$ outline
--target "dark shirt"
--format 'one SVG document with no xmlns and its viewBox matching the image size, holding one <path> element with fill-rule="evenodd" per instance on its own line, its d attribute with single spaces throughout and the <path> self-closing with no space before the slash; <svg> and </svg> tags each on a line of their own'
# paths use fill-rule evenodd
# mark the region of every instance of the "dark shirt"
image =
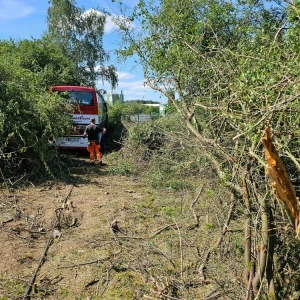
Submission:
<svg viewBox="0 0 300 300">
<path fill-rule="evenodd" d="M 91 124 L 86 127 L 85 132 L 86 132 L 88 136 L 88 140 L 92 141 L 93 140 L 98 140 L 98 134 L 102 132 L 103 130 L 104 129 L 99 126 L 94 124 Z"/>
</svg>

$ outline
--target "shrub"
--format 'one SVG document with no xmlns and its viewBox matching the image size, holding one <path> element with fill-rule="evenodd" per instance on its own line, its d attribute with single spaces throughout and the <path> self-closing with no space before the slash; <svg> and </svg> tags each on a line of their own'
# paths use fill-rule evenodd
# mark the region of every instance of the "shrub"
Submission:
<svg viewBox="0 0 300 300">
<path fill-rule="evenodd" d="M 7 181 L 12 185 L 20 179 L 31 179 L 40 178 L 46 176 L 53 176 L 63 170 L 59 157 L 55 150 L 51 148 L 48 142 L 48 138 L 52 136 L 61 134 L 69 130 L 71 125 L 70 114 L 72 110 L 71 106 L 63 99 L 55 95 L 49 94 L 39 80 L 44 72 L 36 73 L 29 69 L 22 66 L 22 62 L 14 44 L 1 43 L 0 48 L 1 57 L 0 61 L 0 162 L 0 169 L 1 171 L 0 182 Z M 10 47 L 11 51 L 6 53 L 7 47 Z"/>
</svg>

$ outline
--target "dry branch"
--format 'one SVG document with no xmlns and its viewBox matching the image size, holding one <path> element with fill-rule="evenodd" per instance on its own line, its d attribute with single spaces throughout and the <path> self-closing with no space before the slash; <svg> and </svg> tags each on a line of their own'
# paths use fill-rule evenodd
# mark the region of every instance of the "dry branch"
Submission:
<svg viewBox="0 0 300 300">
<path fill-rule="evenodd" d="M 152 252 L 155 254 L 159 254 L 166 258 L 172 265 L 175 269 L 175 264 L 170 257 L 169 257 L 159 249 L 158 248 L 154 248 Z"/>
<path fill-rule="evenodd" d="M 195 199 L 191 205 L 190 206 L 190 210 L 192 211 L 194 218 L 196 222 L 196 224 L 190 228 L 199 227 L 199 215 L 197 215 L 194 209 L 194 205 L 196 204 L 200 197 L 200 196 L 202 193 L 204 186 L 205 185 L 203 185 L 197 195 Z"/>
<path fill-rule="evenodd" d="M 245 224 L 244 230 L 244 234 L 245 242 L 244 240 L 245 246 L 245 253 L 244 251 L 245 262 L 243 274 L 243 280 L 246 287 L 250 286 L 249 285 L 249 281 L 252 281 L 252 277 L 250 280 L 249 277 L 252 271 L 252 268 L 250 268 L 251 260 L 251 247 L 252 243 L 251 234 L 251 210 L 250 199 L 246 180 L 244 178 L 243 183 L 243 188 L 244 192 L 243 197 L 244 202 L 247 209 L 247 218 Z M 248 292 L 248 287 L 247 289 L 247 294 Z"/>
<path fill-rule="evenodd" d="M 10 218 L 6 220 L 1 222 L 1 225 L 11 222 L 15 219 L 12 218 Z"/>
<path fill-rule="evenodd" d="M 56 209 L 55 212 L 55 216 L 53 222 L 53 224 L 50 235 L 45 248 L 41 259 L 31 279 L 23 297 L 24 300 L 30 299 L 30 294 L 33 287 L 38 273 L 41 267 L 44 263 L 46 259 L 48 251 L 49 248 L 52 243 L 54 237 L 53 236 L 54 231 L 60 219 L 62 212 L 60 209 L 59 214 Z M 74 185 L 75 187 L 75 181 L 68 193 L 63 202 L 66 203 L 69 198 L 73 189 Z"/>
<path fill-rule="evenodd" d="M 173 300 L 181 300 L 178 298 L 174 297 L 163 294 L 161 294 L 161 298 L 162 297 Z"/>
<path fill-rule="evenodd" d="M 265 130 L 265 137 L 262 138 L 262 143 L 265 149 L 266 158 L 267 162 L 267 175 L 269 176 L 273 190 L 275 191 L 276 198 L 283 203 L 286 209 L 289 216 L 293 222 L 295 227 L 296 235 L 298 237 L 300 233 L 300 220 L 299 199 L 296 195 L 295 190 L 290 180 L 289 176 L 285 167 L 282 161 L 277 152 L 276 148 L 272 142 L 270 130 L 269 125 Z"/>
<path fill-rule="evenodd" d="M 166 230 L 175 226 L 177 225 L 175 224 L 172 224 L 168 225 L 160 229 L 148 238 L 151 239 L 155 237 L 157 235 L 158 235 L 165 230 Z"/>
<path fill-rule="evenodd" d="M 89 265 L 91 264 L 103 262 L 108 260 L 115 256 L 121 252 L 121 250 L 120 250 L 116 252 L 111 255 L 101 259 L 98 259 L 90 261 L 77 264 L 70 265 L 68 266 L 63 266 L 57 268 L 59 269 L 64 269 L 77 267 L 82 266 Z"/>
<path fill-rule="evenodd" d="M 171 225 L 166 225 L 166 226 L 158 230 L 150 236 L 146 237 L 136 236 L 120 235 L 116 235 L 112 227 L 110 227 L 115 237 L 119 239 L 123 238 L 126 239 L 139 239 L 144 240 L 151 239 L 158 235 L 164 231 L 174 227 L 177 225 L 175 224 L 169 224 Z"/>
</svg>

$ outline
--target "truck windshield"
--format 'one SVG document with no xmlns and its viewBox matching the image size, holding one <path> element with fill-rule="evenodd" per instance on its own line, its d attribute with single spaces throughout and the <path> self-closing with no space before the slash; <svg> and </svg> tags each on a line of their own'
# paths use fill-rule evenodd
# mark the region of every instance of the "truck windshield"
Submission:
<svg viewBox="0 0 300 300">
<path fill-rule="evenodd" d="M 90 106 L 94 104 L 93 98 L 93 94 L 92 92 L 74 91 L 63 91 L 59 93 L 61 94 L 61 96 L 68 98 L 70 103 L 75 105 L 86 106 Z"/>
</svg>

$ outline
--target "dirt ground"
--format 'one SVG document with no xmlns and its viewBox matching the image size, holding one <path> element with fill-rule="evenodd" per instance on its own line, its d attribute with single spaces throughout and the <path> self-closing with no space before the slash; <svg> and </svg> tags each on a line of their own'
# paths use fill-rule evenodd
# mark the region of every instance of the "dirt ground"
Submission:
<svg viewBox="0 0 300 300">
<path fill-rule="evenodd" d="M 197 193 L 177 191 L 168 188 L 162 190 L 151 188 L 140 177 L 115 175 L 113 171 L 120 166 L 106 157 L 106 166 L 98 166 L 89 163 L 87 157 L 77 157 L 70 177 L 64 181 L 49 181 L 13 191 L 6 189 L 0 190 L 0 300 L 11 299 L 103 299 L 107 300 L 164 299 L 216 299 L 224 299 L 219 285 L 209 281 L 204 282 L 198 271 L 208 246 L 215 243 L 213 236 L 219 237 L 218 229 L 211 226 L 195 226 L 195 214 L 201 224 L 209 222 L 206 206 L 211 197 L 216 197 L 216 192 L 211 195 L 203 191 L 204 198 L 198 199 Z M 235 276 L 235 269 L 230 264 L 221 272 L 229 278 Z M 210 265 L 211 276 L 219 276 L 221 268 L 220 264 Z M 226 209 L 219 214 L 226 219 Z"/>
<path fill-rule="evenodd" d="M 0 299 L 159 299 L 164 294 L 172 295 L 175 286 L 166 281 L 166 274 L 172 270 L 180 270 L 180 265 L 176 260 L 177 254 L 171 249 L 178 241 L 173 238 L 178 235 L 174 222 L 166 218 L 166 213 L 170 216 L 170 211 L 159 211 L 155 204 L 160 194 L 142 185 L 136 178 L 110 175 L 109 170 L 110 166 L 99 166 L 91 165 L 86 158 L 79 160 L 78 165 L 73 169 L 72 180 L 55 182 L 50 181 L 36 186 L 32 186 L 12 192 L 5 189 L 1 190 L 0 215 Z M 165 243 L 161 238 L 162 231 L 166 233 L 171 229 L 172 233 Z M 168 195 L 164 194 L 165 201 L 171 201 Z M 162 273 L 158 276 L 157 271 Z"/>
<path fill-rule="evenodd" d="M 88 164 L 87 160 L 83 159 L 79 165 L 73 177 L 74 182 L 49 182 L 13 192 L 2 190 L 1 194 L 0 215 L 0 299 L 15 299 L 25 296 L 31 281 L 33 285 L 28 294 L 33 298 L 50 299 L 76 298 L 80 299 L 85 295 L 89 295 L 88 288 L 98 283 L 102 275 L 93 274 L 94 270 L 88 266 L 97 265 L 103 260 L 109 260 L 121 250 L 114 246 L 115 242 L 114 231 L 118 232 L 123 224 L 127 222 L 125 213 L 127 208 L 143 197 L 143 191 L 138 183 L 134 179 L 110 176 L 106 170 L 106 166 L 97 166 Z M 76 264 L 88 264 L 81 267 L 75 267 Z M 101 291 L 91 293 L 98 296 Z M 36 279 L 32 280 L 36 271 Z"/>
</svg>

